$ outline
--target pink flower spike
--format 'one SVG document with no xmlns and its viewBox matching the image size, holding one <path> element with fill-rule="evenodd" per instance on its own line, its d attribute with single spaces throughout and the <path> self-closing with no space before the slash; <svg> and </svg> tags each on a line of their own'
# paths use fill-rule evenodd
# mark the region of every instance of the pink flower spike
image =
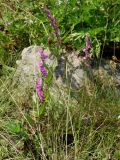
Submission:
<svg viewBox="0 0 120 160">
<path fill-rule="evenodd" d="M 41 52 L 41 58 L 43 61 L 48 57 L 46 53 L 44 52 L 45 51 Z"/>
<path fill-rule="evenodd" d="M 38 77 L 36 88 L 37 91 L 41 89 L 42 84 L 42 80 L 39 78 Z"/>
<path fill-rule="evenodd" d="M 42 75 L 45 77 L 46 77 L 48 73 L 45 67 L 43 66 L 41 66 L 41 69 L 40 67 Z"/>
<path fill-rule="evenodd" d="M 86 44 L 86 48 L 89 49 L 92 47 L 91 44 L 90 38 L 87 34 L 85 38 Z"/>
<path fill-rule="evenodd" d="M 40 70 L 43 76 L 46 77 L 48 73 L 47 69 L 45 68 L 42 61 L 40 61 L 39 64 Z"/>
<path fill-rule="evenodd" d="M 44 102 L 44 94 L 42 90 L 39 90 L 38 94 L 39 98 L 41 101 L 42 102 Z"/>
<path fill-rule="evenodd" d="M 43 61 L 41 61 L 43 60 L 39 61 L 39 67 L 42 67 L 43 65 Z"/>
<path fill-rule="evenodd" d="M 38 95 L 41 102 L 45 101 L 44 100 L 44 94 L 41 88 L 42 82 L 43 81 L 39 78 L 37 81 L 36 86 L 36 91 Z"/>
<path fill-rule="evenodd" d="M 46 53 L 44 51 L 42 47 L 40 47 L 38 51 L 39 55 L 40 53 L 41 58 L 43 61 L 48 57 Z"/>
</svg>

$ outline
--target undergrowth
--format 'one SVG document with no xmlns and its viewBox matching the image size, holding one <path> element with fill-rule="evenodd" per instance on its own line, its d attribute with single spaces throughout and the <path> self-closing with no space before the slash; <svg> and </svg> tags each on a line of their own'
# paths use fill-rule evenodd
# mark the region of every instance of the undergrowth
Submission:
<svg viewBox="0 0 120 160">
<path fill-rule="evenodd" d="M 1 82 L 0 104 L 1 108 L 0 117 L 1 117 L 0 134 L 1 139 L 0 142 L 0 155 L 1 159 L 41 159 L 54 159 L 52 160 L 61 159 L 76 159 L 80 160 L 85 159 L 107 159 L 120 159 L 119 131 L 119 127 L 120 121 L 118 118 L 120 112 L 119 108 L 120 102 L 118 91 L 114 87 L 114 86 L 105 88 L 107 87 L 103 83 L 100 90 L 96 81 L 96 85 L 90 82 L 87 82 L 86 86 L 81 89 L 77 94 L 76 100 L 71 97 L 70 90 L 66 91 L 67 93 L 67 97 L 63 95 L 58 101 L 51 97 L 50 98 L 46 105 L 44 113 L 38 116 L 36 110 L 33 106 L 33 101 L 27 102 L 25 97 L 22 100 L 22 102 L 16 101 L 15 97 L 14 88 L 10 85 L 13 72 L 7 75 L 8 79 L 3 75 L 0 82 Z M 74 94 L 72 92 L 72 97 Z"/>
</svg>

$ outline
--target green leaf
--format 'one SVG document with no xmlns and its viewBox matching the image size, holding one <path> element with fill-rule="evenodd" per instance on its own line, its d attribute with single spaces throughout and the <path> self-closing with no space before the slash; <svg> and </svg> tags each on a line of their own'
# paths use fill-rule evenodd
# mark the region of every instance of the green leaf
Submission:
<svg viewBox="0 0 120 160">
<path fill-rule="evenodd" d="M 98 43 L 96 46 L 96 57 L 99 58 L 100 54 L 100 45 Z"/>
<path fill-rule="evenodd" d="M 39 111 L 39 116 L 40 116 L 44 113 L 45 107 L 44 105 L 41 105 Z"/>
<path fill-rule="evenodd" d="M 5 126 L 5 127 L 7 130 L 9 132 L 13 134 L 16 134 L 20 133 L 21 129 L 21 128 L 20 124 L 14 121 L 12 121 L 8 122 Z"/>
<path fill-rule="evenodd" d="M 49 85 L 53 77 L 53 74 L 51 70 L 49 68 L 48 74 L 45 80 L 45 83 Z"/>
</svg>

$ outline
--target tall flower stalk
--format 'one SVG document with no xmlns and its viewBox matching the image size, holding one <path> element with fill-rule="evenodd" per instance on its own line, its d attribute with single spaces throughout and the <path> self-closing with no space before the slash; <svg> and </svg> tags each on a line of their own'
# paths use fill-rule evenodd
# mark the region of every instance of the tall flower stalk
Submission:
<svg viewBox="0 0 120 160">
<path fill-rule="evenodd" d="M 42 60 L 43 61 L 49 57 L 47 55 L 41 46 L 38 51 L 38 53 L 40 56 Z"/>
<path fill-rule="evenodd" d="M 48 56 L 47 55 L 44 51 L 42 47 L 40 47 L 38 51 L 38 53 L 40 57 L 41 60 L 38 62 L 39 67 L 41 75 L 41 77 L 37 79 L 36 86 L 36 91 L 41 102 L 43 103 L 44 101 L 44 97 L 45 99 L 44 94 L 42 87 L 44 85 L 42 83 L 42 79 L 45 79 L 48 74 L 48 72 L 44 65 L 45 61 L 46 60 Z"/>
<path fill-rule="evenodd" d="M 89 35 L 86 35 L 85 40 L 86 45 L 84 49 L 83 47 L 83 50 L 82 50 L 84 54 L 84 56 L 79 58 L 81 59 L 79 60 L 83 61 L 87 60 L 90 61 L 90 49 L 92 48 L 91 41 Z"/>
<path fill-rule="evenodd" d="M 38 95 L 41 102 L 44 102 L 44 94 L 42 88 L 42 79 L 38 78 L 37 80 L 36 87 L 36 91 Z"/>
<path fill-rule="evenodd" d="M 61 42 L 60 35 L 59 26 L 57 25 L 57 21 L 56 20 L 53 16 L 50 10 L 46 7 L 45 6 L 44 10 L 47 15 L 47 19 L 48 18 L 50 22 L 50 26 L 53 28 L 53 32 L 51 33 L 52 35 L 53 36 L 57 38 L 57 42 L 56 40 L 57 44 L 61 45 L 60 44 Z"/>
<path fill-rule="evenodd" d="M 90 50 L 92 46 L 91 43 L 90 38 L 87 34 L 85 38 L 86 46 L 83 50 L 83 52 L 87 55 L 88 55 Z"/>
<path fill-rule="evenodd" d="M 42 60 L 39 62 L 39 67 L 43 77 L 46 77 L 48 73 L 46 67 L 45 69 L 44 64 Z"/>
</svg>

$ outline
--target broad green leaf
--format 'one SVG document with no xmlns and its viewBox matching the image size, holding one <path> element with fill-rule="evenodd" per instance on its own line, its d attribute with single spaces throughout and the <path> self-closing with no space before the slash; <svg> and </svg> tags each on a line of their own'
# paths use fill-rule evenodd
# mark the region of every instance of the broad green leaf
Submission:
<svg viewBox="0 0 120 160">
<path fill-rule="evenodd" d="M 12 121 L 8 122 L 5 126 L 5 127 L 8 131 L 9 132 L 13 134 L 17 134 L 20 133 L 21 129 L 21 128 L 20 124 L 14 121 Z"/>
</svg>

